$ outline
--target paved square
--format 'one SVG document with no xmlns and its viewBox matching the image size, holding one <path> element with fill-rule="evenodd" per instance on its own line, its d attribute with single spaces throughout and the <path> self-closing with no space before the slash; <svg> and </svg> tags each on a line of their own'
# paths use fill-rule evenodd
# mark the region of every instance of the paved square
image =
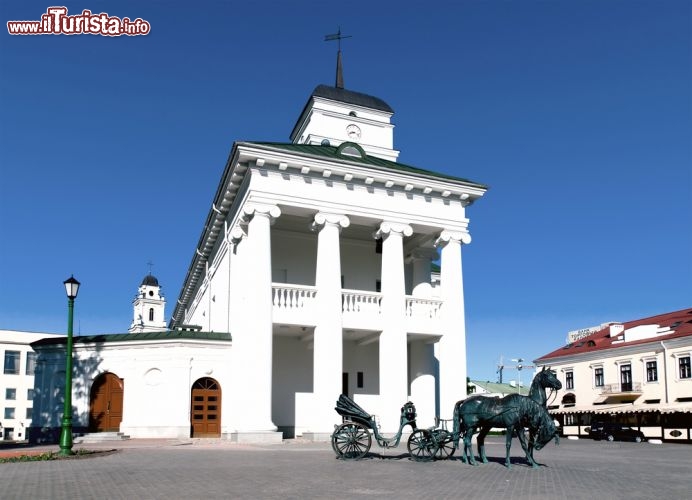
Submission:
<svg viewBox="0 0 692 500">
<path fill-rule="evenodd" d="M 215 440 L 184 443 L 169 441 L 128 442 L 109 446 L 121 448 L 117 453 L 94 458 L 43 462 L 0 464 L 0 498 L 58 499 L 68 498 L 151 499 L 206 498 L 273 499 L 420 498 L 433 499 L 456 498 L 491 499 L 642 499 L 689 498 L 692 485 L 692 445 L 685 444 L 616 443 L 562 440 L 560 446 L 550 445 L 535 454 L 541 468 L 534 470 L 526 465 L 516 438 L 512 446 L 513 469 L 504 468 L 504 438 L 490 437 L 487 441 L 488 464 L 473 467 L 456 460 L 417 463 L 410 460 L 404 444 L 394 450 L 371 449 L 374 453 L 359 461 L 338 461 L 328 443 L 286 442 L 280 445 L 244 446 Z"/>
</svg>

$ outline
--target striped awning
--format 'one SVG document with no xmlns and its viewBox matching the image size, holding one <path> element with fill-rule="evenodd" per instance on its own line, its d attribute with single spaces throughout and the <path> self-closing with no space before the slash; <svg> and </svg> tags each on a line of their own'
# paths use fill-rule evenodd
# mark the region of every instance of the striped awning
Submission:
<svg viewBox="0 0 692 500">
<path fill-rule="evenodd" d="M 583 413 L 606 414 L 635 413 L 642 413 L 659 412 L 665 414 L 680 412 L 683 413 L 692 413 L 692 403 L 653 404 L 641 404 L 619 403 L 618 404 L 598 405 L 582 405 L 568 406 L 550 410 L 549 413 L 555 415 L 562 414 Z"/>
<path fill-rule="evenodd" d="M 554 414 L 586 413 L 594 413 L 603 412 L 611 408 L 623 406 L 622 404 L 613 404 L 611 405 L 584 405 L 564 406 L 558 409 L 549 410 L 549 413 Z"/>
</svg>

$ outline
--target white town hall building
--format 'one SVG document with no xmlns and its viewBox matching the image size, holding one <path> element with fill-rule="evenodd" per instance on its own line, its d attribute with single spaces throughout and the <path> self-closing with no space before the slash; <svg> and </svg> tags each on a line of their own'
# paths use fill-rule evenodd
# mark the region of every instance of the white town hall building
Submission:
<svg viewBox="0 0 692 500">
<path fill-rule="evenodd" d="M 486 192 L 485 185 L 400 164 L 394 145 L 393 111 L 383 100 L 337 86 L 320 85 L 313 91 L 290 135 L 291 143 L 237 142 L 232 148 L 166 332 L 162 320 L 164 302 L 157 279 L 149 275 L 140 286 L 129 334 L 75 337 L 74 427 L 86 430 L 116 430 L 134 437 L 219 436 L 240 441 L 276 440 L 285 435 L 324 439 L 340 420 L 333 407 L 339 394 L 346 393 L 380 421 L 383 433 L 398 429 L 399 409 L 409 399 L 417 405 L 420 426 L 433 425 L 435 416 L 450 418 L 455 401 L 466 397 L 466 361 L 462 258 L 462 245 L 470 242 L 466 208 Z M 42 387 L 34 405 L 34 425 L 45 433 L 59 426 L 61 385 L 64 374 L 64 340 L 49 339 L 32 344 L 39 354 L 36 380 Z"/>
</svg>

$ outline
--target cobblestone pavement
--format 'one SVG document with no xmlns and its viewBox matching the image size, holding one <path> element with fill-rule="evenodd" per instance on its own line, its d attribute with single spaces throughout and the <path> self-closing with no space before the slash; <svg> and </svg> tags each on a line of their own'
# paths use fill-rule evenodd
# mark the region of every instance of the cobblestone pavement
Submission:
<svg viewBox="0 0 692 500">
<path fill-rule="evenodd" d="M 692 481 L 692 444 L 616 443 L 562 440 L 560 446 L 550 445 L 534 454 L 542 466 L 535 470 L 526 465 L 518 441 L 514 440 L 512 451 L 513 468 L 509 470 L 504 467 L 504 439 L 493 437 L 485 442 L 490 463 L 473 467 L 454 459 L 427 463 L 412 462 L 407 456 L 405 443 L 389 451 L 373 446 L 371 455 L 359 461 L 337 461 L 329 444 L 287 441 L 279 445 L 241 445 L 220 441 L 131 440 L 124 442 L 79 446 L 88 449 L 118 448 L 116 453 L 89 458 L 40 462 L 0 464 L 0 499 L 20 499 L 106 498 L 113 499 L 334 499 L 359 498 L 434 499 L 457 498 L 490 499 L 646 499 L 689 498 Z"/>
</svg>

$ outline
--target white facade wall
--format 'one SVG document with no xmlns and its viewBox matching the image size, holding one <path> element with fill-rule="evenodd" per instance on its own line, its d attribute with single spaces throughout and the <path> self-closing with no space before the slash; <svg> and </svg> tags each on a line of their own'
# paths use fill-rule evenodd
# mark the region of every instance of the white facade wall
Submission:
<svg viewBox="0 0 692 500">
<path fill-rule="evenodd" d="M 3 372 L 0 372 L 0 396 L 2 403 L 0 411 L 0 440 L 27 440 L 27 431 L 31 426 L 34 403 L 28 392 L 34 391 L 35 377 L 31 371 L 27 372 L 28 353 L 35 353 L 29 344 L 33 342 L 48 337 L 61 337 L 65 335 L 37 333 L 10 330 L 0 330 L 0 354 L 4 362 L 6 352 L 19 352 L 19 362 L 18 373 L 6 373 L 10 371 L 3 366 Z"/>
<path fill-rule="evenodd" d="M 272 263 L 272 281 L 278 283 L 288 283 L 311 286 L 315 286 L 315 270 L 317 254 L 317 233 L 308 232 L 311 221 L 305 219 L 304 232 L 300 233 L 292 231 L 280 230 L 273 230 L 271 255 Z"/>
<path fill-rule="evenodd" d="M 123 415 L 119 431 L 134 438 L 190 438 L 190 398 L 192 386 L 197 379 L 208 377 L 215 379 L 221 386 L 222 404 L 226 403 L 225 397 L 232 386 L 229 368 L 233 358 L 230 342 L 194 340 L 161 340 L 148 342 L 142 341 L 109 342 L 102 344 L 75 344 L 73 352 L 73 430 L 84 432 L 89 426 L 89 404 L 92 385 L 98 376 L 108 372 L 113 374 L 124 381 Z M 37 430 L 59 428 L 63 411 L 65 355 L 63 348 L 40 348 L 40 362 L 36 371 L 37 383 L 33 425 Z M 234 412 L 230 407 L 222 406 L 222 420 L 225 411 Z M 227 421 L 233 415 L 225 415 Z"/>
</svg>

